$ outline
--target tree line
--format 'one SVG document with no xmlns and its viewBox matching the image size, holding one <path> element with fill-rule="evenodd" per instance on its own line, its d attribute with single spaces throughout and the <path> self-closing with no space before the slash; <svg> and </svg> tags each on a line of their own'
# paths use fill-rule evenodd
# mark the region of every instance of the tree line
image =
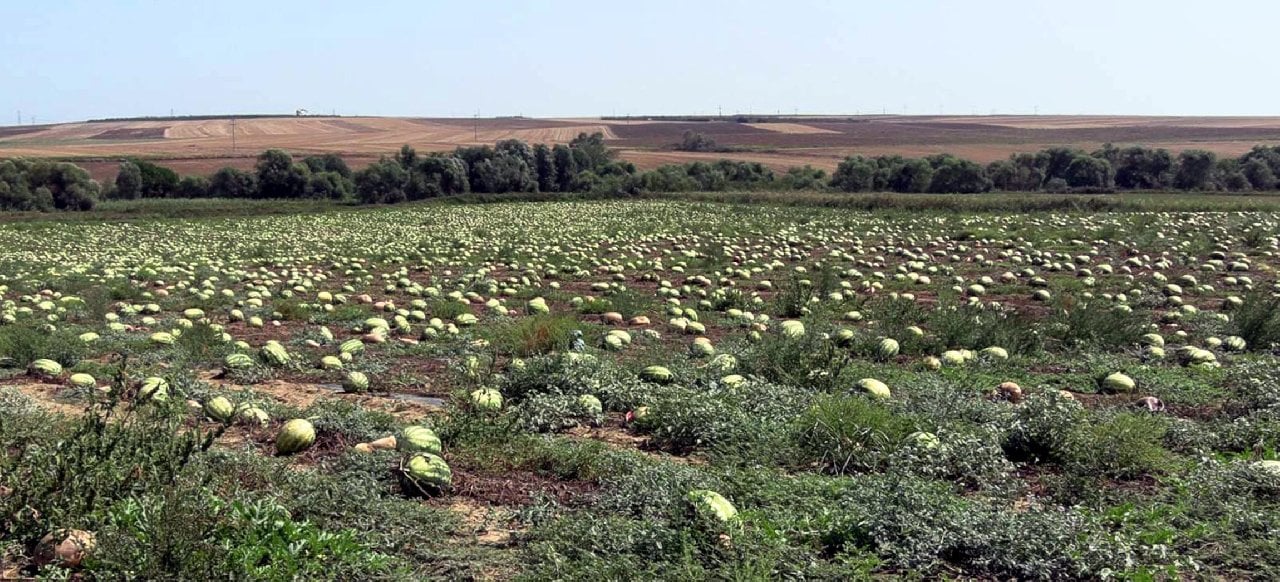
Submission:
<svg viewBox="0 0 1280 582">
<path fill-rule="evenodd" d="M 1137 146 L 1122 147 L 1106 144 L 1094 152 L 1064 147 L 1049 148 L 1033 153 L 1018 153 L 985 166 L 947 154 L 940 154 L 920 159 L 910 159 L 899 156 L 850 157 L 841 162 L 832 177 L 830 188 L 848 192 L 892 191 L 896 192 L 979 193 L 994 190 L 1000 191 L 1105 193 L 1123 190 L 1246 191 L 1270 191 L 1276 189 L 1280 168 L 1280 146 L 1257 146 L 1240 157 L 1219 157 L 1212 152 L 1193 149 L 1175 155 L 1166 149 Z"/>
<path fill-rule="evenodd" d="M 546 145 L 506 139 L 491 146 L 459 147 L 452 151 L 420 154 L 408 145 L 364 169 L 354 172 L 336 153 L 296 158 L 278 149 L 262 153 L 251 172 L 225 166 L 210 176 L 181 176 L 172 170 L 139 158 L 122 160 L 115 180 L 99 185 L 84 169 L 67 162 L 16 159 L 0 160 L 0 211 L 88 210 L 100 199 L 181 198 L 323 199 L 371 204 L 386 204 L 470 193 L 587 193 L 624 196 L 652 192 L 752 190 L 803 190 L 857 192 L 981 193 L 993 190 L 1102 193 L 1120 190 L 1262 191 L 1276 190 L 1280 173 L 1280 146 L 1257 146 L 1239 158 L 1221 158 L 1204 150 L 1188 150 L 1175 155 L 1164 149 L 1104 146 L 1093 153 L 1061 146 L 1017 155 L 985 165 L 944 153 L 923 158 L 849 156 L 830 174 L 807 165 L 777 172 L 758 163 L 730 160 L 667 165 L 641 172 L 630 162 L 618 160 L 600 133 L 581 134 L 567 144 Z"/>
</svg>

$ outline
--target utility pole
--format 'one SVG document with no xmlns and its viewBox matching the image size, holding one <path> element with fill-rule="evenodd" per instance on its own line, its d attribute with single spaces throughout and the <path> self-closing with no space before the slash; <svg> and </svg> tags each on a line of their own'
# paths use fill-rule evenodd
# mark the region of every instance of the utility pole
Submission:
<svg viewBox="0 0 1280 582">
<path fill-rule="evenodd" d="M 473 117 L 473 141 L 478 142 L 478 121 L 479 111 L 478 108 Z"/>
<path fill-rule="evenodd" d="M 231 132 L 232 150 L 233 156 L 236 152 L 236 126 L 235 119 L 233 116 L 231 119 Z"/>
<path fill-rule="evenodd" d="M 17 112 L 17 124 L 20 126 L 22 123 L 22 113 L 20 109 Z"/>
<path fill-rule="evenodd" d="M 722 106 L 718 106 L 717 109 L 719 118 L 723 118 L 723 115 Z"/>
</svg>

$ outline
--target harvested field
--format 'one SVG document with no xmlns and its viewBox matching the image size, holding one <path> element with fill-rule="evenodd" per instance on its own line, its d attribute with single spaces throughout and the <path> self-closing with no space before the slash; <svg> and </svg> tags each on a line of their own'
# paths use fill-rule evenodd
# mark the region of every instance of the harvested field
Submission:
<svg viewBox="0 0 1280 582">
<path fill-rule="evenodd" d="M 735 120 L 687 121 L 663 119 L 603 119 L 307 117 L 252 118 L 236 120 L 236 146 L 233 151 L 229 119 L 120 121 L 0 128 L 0 157 L 48 157 L 115 160 L 126 154 L 152 158 L 183 173 L 210 173 L 223 165 L 250 168 L 253 156 L 268 148 L 282 148 L 301 155 L 332 152 L 343 155 L 353 167 L 361 167 L 407 143 L 420 151 L 447 151 L 459 146 L 491 144 L 503 139 L 518 139 L 533 143 L 566 143 L 580 133 L 603 132 L 609 145 L 620 149 L 621 157 L 647 169 L 659 164 L 725 158 L 758 161 L 778 170 L 806 164 L 829 169 L 851 154 L 922 156 L 947 152 L 983 163 L 1005 158 L 1010 154 L 1063 145 L 1093 150 L 1105 143 L 1162 147 L 1175 151 L 1196 148 L 1234 157 L 1257 145 L 1280 144 L 1280 117 L 998 116 L 789 116 L 741 123 Z M 680 152 L 673 150 L 686 131 L 698 132 L 735 151 L 720 153 Z M 86 161 L 96 179 L 111 179 L 114 165 Z"/>
</svg>

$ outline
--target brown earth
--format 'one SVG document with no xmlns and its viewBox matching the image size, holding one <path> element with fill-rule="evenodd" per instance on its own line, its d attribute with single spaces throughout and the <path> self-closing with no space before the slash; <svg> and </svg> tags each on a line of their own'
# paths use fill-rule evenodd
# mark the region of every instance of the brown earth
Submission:
<svg viewBox="0 0 1280 582">
<path fill-rule="evenodd" d="M 730 118 L 707 121 L 500 118 L 478 119 L 461 118 L 291 117 L 236 119 L 233 151 L 230 119 L 96 122 L 0 128 L 0 157 L 52 157 L 72 159 L 86 166 L 96 179 L 113 179 L 120 156 L 135 155 L 156 160 L 183 174 L 209 174 L 223 166 L 251 169 L 255 155 L 268 148 L 281 148 L 302 155 L 326 152 L 340 153 L 354 168 L 361 168 L 407 143 L 422 151 L 440 151 L 510 139 L 544 143 L 565 143 L 581 132 L 602 132 L 623 158 L 645 170 L 663 164 L 727 158 L 758 162 L 778 170 L 808 164 L 831 171 L 843 157 L 854 154 L 920 156 L 948 152 L 983 163 L 1059 144 L 1092 149 L 1109 142 L 1119 145 L 1138 144 L 1175 150 L 1200 148 L 1235 157 L 1257 144 L 1280 144 L 1280 117 L 1006 116 L 792 116 L 741 123 Z M 673 150 L 685 131 L 696 131 L 737 152 L 683 152 Z"/>
</svg>

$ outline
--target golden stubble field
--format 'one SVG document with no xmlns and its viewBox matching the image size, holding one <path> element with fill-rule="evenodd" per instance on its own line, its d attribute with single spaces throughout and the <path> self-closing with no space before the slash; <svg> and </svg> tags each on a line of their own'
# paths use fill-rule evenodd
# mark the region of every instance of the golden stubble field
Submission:
<svg viewBox="0 0 1280 582">
<path fill-rule="evenodd" d="M 536 143 L 565 143 L 581 132 L 601 132 L 623 158 L 646 170 L 663 164 L 729 158 L 758 162 L 777 170 L 806 164 L 832 171 L 840 160 L 851 154 L 922 156 L 945 152 L 984 162 L 1060 144 L 1092 149 L 1104 143 L 1135 144 L 1179 150 L 1199 148 L 1234 157 L 1259 144 L 1280 144 L 1280 117 L 999 116 L 787 116 L 782 118 L 693 121 L 657 118 L 605 119 L 326 117 L 279 117 L 237 119 L 233 124 L 231 119 L 120 121 L 0 127 L 0 157 L 51 157 L 76 159 L 100 179 L 113 177 L 118 157 L 133 155 L 155 159 L 183 173 L 210 173 L 221 166 L 252 167 L 253 157 L 267 148 L 281 148 L 301 155 L 335 151 L 359 168 L 407 143 L 422 151 L 447 151 L 459 146 L 487 144 L 510 138 Z M 685 131 L 701 132 L 734 152 L 683 152 L 674 149 Z"/>
</svg>

